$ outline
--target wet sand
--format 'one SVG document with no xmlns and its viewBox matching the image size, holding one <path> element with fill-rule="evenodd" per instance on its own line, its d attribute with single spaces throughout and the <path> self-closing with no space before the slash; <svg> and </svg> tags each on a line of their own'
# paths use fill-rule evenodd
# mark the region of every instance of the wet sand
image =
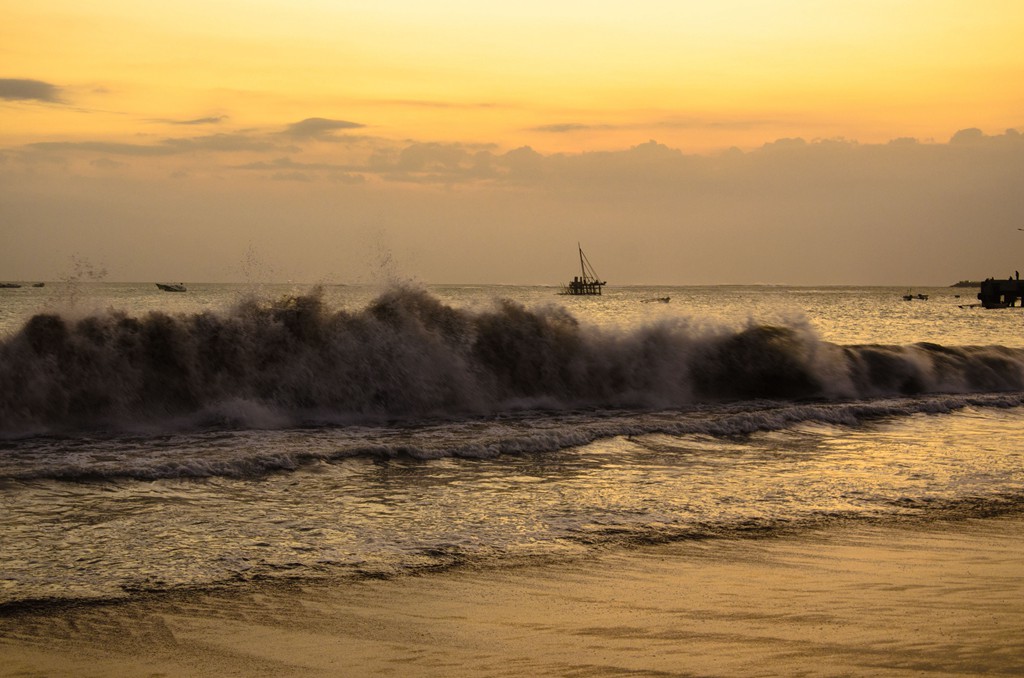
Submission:
<svg viewBox="0 0 1024 678">
<path fill-rule="evenodd" d="M 268 587 L 233 592 L 164 596 L 115 605 L 73 608 L 57 613 L 25 613 L 0 617 L 0 676 L 819 676 L 919 676 L 1024 675 L 1024 519 L 1018 517 L 930 524 L 922 527 L 853 527 L 786 538 L 684 543 L 603 554 L 585 562 L 495 570 L 460 570 L 394 580 Z"/>
</svg>

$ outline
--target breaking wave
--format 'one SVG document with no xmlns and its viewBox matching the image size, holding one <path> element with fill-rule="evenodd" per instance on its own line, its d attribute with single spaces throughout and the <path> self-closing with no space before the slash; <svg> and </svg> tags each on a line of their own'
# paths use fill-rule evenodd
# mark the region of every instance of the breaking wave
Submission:
<svg viewBox="0 0 1024 678">
<path fill-rule="evenodd" d="M 604 329 L 583 324 L 559 306 L 531 309 L 506 300 L 485 311 L 452 308 L 419 289 L 394 288 L 359 311 L 331 310 L 316 292 L 269 302 L 247 300 L 229 311 L 178 315 L 155 312 L 137 318 L 114 310 L 74 319 L 51 313 L 33 316 L 19 332 L 0 343 L 0 430 L 5 436 L 167 424 L 189 427 L 279 427 L 305 422 L 358 423 L 491 414 L 525 409 L 630 408 L 653 409 L 742 400 L 842 400 L 930 394 L 962 394 L 1024 390 L 1024 350 L 999 347 L 949 347 L 932 344 L 841 346 L 822 341 L 806 326 L 753 324 L 743 329 L 710 328 L 681 318 L 633 329 Z"/>
<path fill-rule="evenodd" d="M 626 438 L 639 447 L 657 446 L 644 438 L 653 435 L 724 438 L 791 429 L 803 425 L 857 427 L 884 419 L 922 414 L 948 414 L 970 408 L 1003 409 L 1024 407 L 1024 392 L 998 394 L 940 395 L 841 402 L 773 403 L 758 401 L 646 412 L 597 410 L 591 412 L 506 414 L 484 419 L 467 419 L 456 423 L 397 427 L 340 427 L 283 429 L 276 432 L 236 430 L 164 436 L 93 435 L 79 438 L 41 437 L 0 444 L 5 461 L 0 471 L 0 483 L 13 480 L 107 481 L 121 479 L 149 480 L 220 477 L 242 479 L 255 479 L 355 458 L 428 460 L 442 458 L 489 459 L 507 455 L 526 455 L 553 452 L 615 438 Z"/>
</svg>

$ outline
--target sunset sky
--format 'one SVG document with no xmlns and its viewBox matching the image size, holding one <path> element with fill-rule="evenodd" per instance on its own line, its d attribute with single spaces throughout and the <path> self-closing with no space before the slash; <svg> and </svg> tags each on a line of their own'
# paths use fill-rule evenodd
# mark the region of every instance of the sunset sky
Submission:
<svg viewBox="0 0 1024 678">
<path fill-rule="evenodd" d="M 384 265 L 423 283 L 558 283 L 571 274 L 578 240 L 609 284 L 641 283 L 944 284 L 1024 267 L 1024 62 L 1024 4 L 1015 0 L 759 1 L 605 3 L 550 0 L 509 3 L 312 0 L 148 3 L 0 0 L 0 280 L 55 280 L 67 275 L 72 258 L 105 268 L 110 280 L 228 281 L 254 275 L 245 262 L 260 261 L 258 277 L 309 282 L 370 282 Z"/>
</svg>

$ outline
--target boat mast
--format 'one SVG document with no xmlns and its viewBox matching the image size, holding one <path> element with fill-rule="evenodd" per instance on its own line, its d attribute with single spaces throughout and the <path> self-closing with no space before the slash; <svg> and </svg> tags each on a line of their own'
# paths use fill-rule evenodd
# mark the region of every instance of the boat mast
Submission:
<svg viewBox="0 0 1024 678">
<path fill-rule="evenodd" d="M 574 278 L 568 285 L 563 288 L 563 294 L 578 295 L 601 295 L 601 287 L 606 283 L 599 280 L 593 268 L 582 249 L 581 243 L 577 243 L 580 260 L 580 275 Z"/>
<path fill-rule="evenodd" d="M 582 247 L 578 245 L 580 254 L 582 279 L 588 283 L 596 283 L 600 281 L 593 267 L 586 256 L 582 251 Z"/>
</svg>

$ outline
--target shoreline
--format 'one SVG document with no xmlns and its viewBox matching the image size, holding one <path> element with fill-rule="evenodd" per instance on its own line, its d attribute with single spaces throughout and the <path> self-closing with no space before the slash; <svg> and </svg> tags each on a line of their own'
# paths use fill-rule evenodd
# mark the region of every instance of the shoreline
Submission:
<svg viewBox="0 0 1024 678">
<path fill-rule="evenodd" d="M 525 676 L 699 675 L 708 676 L 870 675 L 874 676 L 1024 674 L 1024 516 L 1003 517 L 907 526 L 852 526 L 768 539 L 697 541 L 604 552 L 578 562 L 496 569 L 463 569 L 394 579 L 256 586 L 240 590 L 201 592 L 42 612 L 24 612 L 0 619 L 0 676 Z"/>
</svg>

